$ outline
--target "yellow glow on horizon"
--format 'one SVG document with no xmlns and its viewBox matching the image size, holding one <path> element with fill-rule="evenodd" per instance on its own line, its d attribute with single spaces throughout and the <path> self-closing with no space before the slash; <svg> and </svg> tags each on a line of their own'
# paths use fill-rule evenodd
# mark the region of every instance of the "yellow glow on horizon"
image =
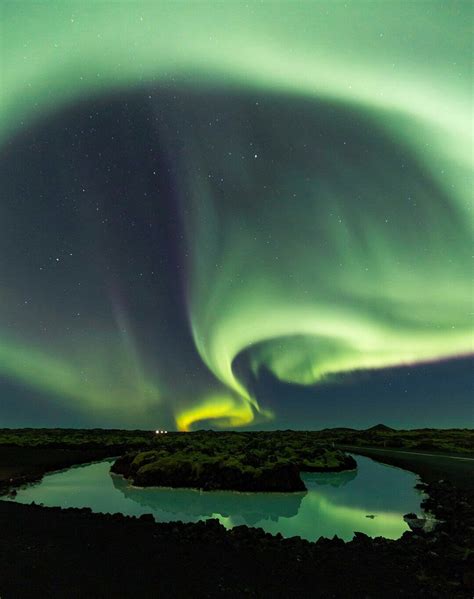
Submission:
<svg viewBox="0 0 474 599">
<path fill-rule="evenodd" d="M 253 421 L 254 416 L 249 403 L 235 399 L 231 395 L 219 394 L 211 396 L 200 403 L 182 411 L 176 415 L 176 421 L 178 430 L 185 432 L 190 431 L 193 424 L 208 420 L 213 420 L 216 425 L 222 427 L 226 427 L 243 426 Z"/>
</svg>

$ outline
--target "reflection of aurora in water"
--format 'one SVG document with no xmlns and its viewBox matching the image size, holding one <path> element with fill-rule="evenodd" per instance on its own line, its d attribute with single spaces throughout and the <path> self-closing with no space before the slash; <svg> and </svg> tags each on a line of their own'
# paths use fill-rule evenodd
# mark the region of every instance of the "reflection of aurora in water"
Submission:
<svg viewBox="0 0 474 599">
<path fill-rule="evenodd" d="M 331 375 L 455 356 L 472 351 L 471 311 L 470 124 L 470 62 L 467 2 L 452 10 L 444 4 L 358 3 L 280 3 L 278 11 L 231 2 L 219 6 L 203 3 L 198 13 L 185 3 L 128 3 L 111 11 L 103 2 L 71 6 L 54 2 L 23 8 L 8 1 L 3 9 L 2 46 L 9 60 L 2 67 L 0 189 L 0 375 L 10 385 L 2 395 L 16 397 L 22 413 L 38 407 L 40 416 L 61 409 L 63 418 L 146 426 L 151 421 L 186 429 L 205 419 L 226 427 L 270 419 L 275 405 L 261 405 L 251 383 L 262 369 L 284 382 L 310 386 Z"/>
<path fill-rule="evenodd" d="M 209 518 L 218 518 L 223 525 L 229 528 L 243 524 L 260 527 L 269 532 L 280 532 L 287 537 L 296 535 L 312 540 L 322 536 L 332 537 L 334 533 L 347 540 L 352 538 L 354 531 L 360 531 L 372 536 L 398 537 L 408 529 L 402 517 L 407 512 L 420 512 L 420 495 L 413 489 L 417 478 L 411 473 L 374 462 L 367 458 L 357 456 L 358 472 L 326 474 L 314 473 L 303 475 L 309 491 L 305 493 L 261 493 L 201 492 L 189 489 L 152 488 L 144 489 L 131 487 L 123 478 L 109 475 L 110 462 L 103 462 L 45 476 L 41 483 L 20 490 L 15 500 L 27 503 L 33 501 L 50 505 L 82 507 L 87 506 L 98 512 L 121 512 L 132 516 L 151 512 L 157 521 L 170 521 L 179 520 L 191 522 Z M 375 515 L 372 520 L 366 515 Z"/>
</svg>

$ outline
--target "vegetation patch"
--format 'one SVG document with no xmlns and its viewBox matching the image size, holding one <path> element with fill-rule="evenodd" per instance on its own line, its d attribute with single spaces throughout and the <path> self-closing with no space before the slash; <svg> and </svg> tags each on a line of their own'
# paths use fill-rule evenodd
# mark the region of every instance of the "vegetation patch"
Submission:
<svg viewBox="0 0 474 599">
<path fill-rule="evenodd" d="M 124 476 L 138 486 L 192 487 L 207 490 L 268 491 L 278 492 L 305 491 L 305 487 L 300 472 L 335 472 L 357 468 L 355 460 L 341 450 L 327 447 L 320 443 L 313 433 L 285 431 L 249 433 L 225 432 L 216 433 L 208 431 L 184 434 L 168 434 L 157 438 L 154 449 L 128 453 L 121 457 L 113 464 L 111 471 Z"/>
</svg>

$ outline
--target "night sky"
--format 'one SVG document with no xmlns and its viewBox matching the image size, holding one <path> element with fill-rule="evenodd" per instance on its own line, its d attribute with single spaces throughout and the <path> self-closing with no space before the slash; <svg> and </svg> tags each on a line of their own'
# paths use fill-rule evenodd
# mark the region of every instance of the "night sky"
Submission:
<svg viewBox="0 0 474 599">
<path fill-rule="evenodd" d="M 202 2 L 2 2 L 0 12 L 0 426 L 61 426 L 188 429 L 217 427 L 278 428 L 368 427 L 380 421 L 396 427 L 473 426 L 472 141 L 471 2 Z"/>
</svg>

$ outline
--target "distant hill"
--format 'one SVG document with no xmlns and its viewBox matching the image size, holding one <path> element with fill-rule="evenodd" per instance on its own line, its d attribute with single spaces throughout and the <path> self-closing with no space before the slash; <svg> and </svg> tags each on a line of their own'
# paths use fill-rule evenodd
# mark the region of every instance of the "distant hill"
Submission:
<svg viewBox="0 0 474 599">
<path fill-rule="evenodd" d="M 364 432 L 395 432 L 396 429 L 394 429 L 383 424 L 378 424 L 376 425 L 371 427 L 365 430 L 367 431 Z"/>
</svg>

